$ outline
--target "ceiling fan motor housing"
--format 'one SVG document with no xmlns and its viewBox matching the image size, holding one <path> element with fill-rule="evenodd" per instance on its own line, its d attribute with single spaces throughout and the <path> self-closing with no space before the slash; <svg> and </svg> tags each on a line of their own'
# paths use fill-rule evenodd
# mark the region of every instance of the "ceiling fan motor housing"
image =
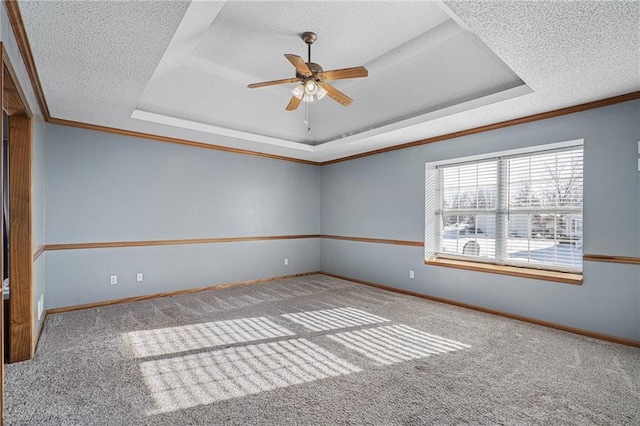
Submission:
<svg viewBox="0 0 640 426">
<path fill-rule="evenodd" d="M 316 76 L 319 73 L 323 72 L 323 69 L 319 64 L 311 62 L 307 62 L 306 64 L 311 72 L 314 78 L 317 79 Z M 300 73 L 296 72 L 296 77 L 300 79 L 305 79 L 306 77 Z"/>
</svg>

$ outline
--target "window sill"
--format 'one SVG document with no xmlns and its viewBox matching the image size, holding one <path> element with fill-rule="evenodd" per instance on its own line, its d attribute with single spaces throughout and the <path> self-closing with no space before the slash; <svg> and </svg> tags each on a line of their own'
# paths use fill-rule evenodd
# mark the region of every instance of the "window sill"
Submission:
<svg viewBox="0 0 640 426">
<path fill-rule="evenodd" d="M 429 265 L 440 266 L 483 272 L 514 276 L 518 277 L 535 279 L 551 281 L 576 285 L 582 285 L 583 279 L 582 275 L 573 273 L 568 273 L 520 267 L 508 266 L 466 261 L 438 258 L 425 260 L 425 264 Z"/>
</svg>

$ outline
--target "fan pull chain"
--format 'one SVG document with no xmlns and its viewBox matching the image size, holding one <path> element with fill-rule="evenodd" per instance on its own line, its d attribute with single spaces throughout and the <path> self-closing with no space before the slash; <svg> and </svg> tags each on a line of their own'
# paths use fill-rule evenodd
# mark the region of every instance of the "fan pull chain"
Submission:
<svg viewBox="0 0 640 426">
<path fill-rule="evenodd" d="M 305 118 L 304 123 L 307 129 L 308 134 L 309 133 L 311 132 L 310 121 L 310 103 L 308 102 L 304 102 L 305 106 Z"/>
</svg>

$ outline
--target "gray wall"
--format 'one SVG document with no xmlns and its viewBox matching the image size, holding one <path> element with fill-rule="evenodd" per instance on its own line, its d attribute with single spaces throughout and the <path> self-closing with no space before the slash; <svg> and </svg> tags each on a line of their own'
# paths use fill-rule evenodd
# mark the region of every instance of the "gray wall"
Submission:
<svg viewBox="0 0 640 426">
<path fill-rule="evenodd" d="M 46 145 L 46 216 L 47 244 L 272 235 L 325 234 L 420 241 L 424 238 L 424 163 L 434 161 L 576 139 L 585 140 L 585 253 L 640 257 L 640 183 L 637 169 L 640 102 L 632 102 L 321 167 L 181 146 L 47 124 Z M 102 249 L 47 251 L 45 272 L 48 294 L 47 308 L 319 270 L 615 336 L 640 340 L 640 266 L 585 261 L 583 286 L 579 286 L 423 265 L 423 248 L 333 240 L 304 239 L 254 242 Z M 135 283 L 135 272 L 144 272 L 145 282 Z M 119 284 L 111 287 L 108 276 L 118 274 Z M 291 265 L 283 266 L 282 259 L 288 256 Z M 415 270 L 415 279 L 408 279 L 409 270 Z"/>
<path fill-rule="evenodd" d="M 320 221 L 320 167 L 190 147 L 55 125 L 47 125 L 46 156 L 46 216 L 47 244 L 256 236 L 318 234 Z M 126 248 L 47 251 L 46 274 L 48 289 L 47 308 L 52 308 L 132 296 L 319 270 L 319 241 L 315 239 L 290 240 Z M 145 273 L 144 283 L 135 283 L 136 272 Z M 111 286 L 109 280 L 110 275 L 118 275 L 119 284 Z M 289 266 L 283 265 L 283 258 L 289 258 Z"/>
<path fill-rule="evenodd" d="M 322 167 L 321 214 L 321 230 L 323 234 L 419 241 L 424 240 L 425 163 L 459 157 L 584 138 L 584 253 L 640 257 L 640 174 L 637 169 L 640 113 L 640 102 L 636 101 L 416 147 Z M 630 339 L 640 340 L 640 266 L 597 262 L 584 262 L 584 284 L 580 286 L 424 265 L 422 248 L 332 240 L 322 240 L 320 270 L 449 299 Z M 415 270 L 415 279 L 409 279 L 409 270 Z"/>
<path fill-rule="evenodd" d="M 38 119 L 33 121 L 33 225 L 33 245 L 34 251 L 46 244 L 45 211 L 46 181 L 46 172 L 45 174 L 46 161 L 45 157 L 46 153 L 45 145 L 46 133 L 46 124 L 42 121 Z M 34 316 L 35 320 L 34 325 L 36 332 L 40 329 L 40 320 L 43 318 L 38 318 L 38 302 L 41 296 L 45 299 L 46 306 L 46 277 L 45 273 L 46 257 L 46 252 L 44 252 L 35 260 L 33 268 L 34 294 Z"/>
<path fill-rule="evenodd" d="M 33 120 L 33 182 L 32 186 L 33 202 L 33 242 L 34 250 L 46 244 L 45 211 L 45 204 L 46 172 L 45 174 L 46 161 L 45 157 L 46 153 L 45 143 L 46 133 L 46 125 L 43 121 Z"/>
</svg>

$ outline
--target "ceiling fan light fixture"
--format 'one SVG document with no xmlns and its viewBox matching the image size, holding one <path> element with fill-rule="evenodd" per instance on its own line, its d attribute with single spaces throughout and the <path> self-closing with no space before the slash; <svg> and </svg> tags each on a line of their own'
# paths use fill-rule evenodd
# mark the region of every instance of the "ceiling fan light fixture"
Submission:
<svg viewBox="0 0 640 426">
<path fill-rule="evenodd" d="M 311 96 L 315 95 L 318 91 L 319 86 L 318 85 L 314 80 L 310 79 L 305 81 L 304 86 L 304 90 L 306 95 L 311 95 Z"/>
<path fill-rule="evenodd" d="M 318 85 L 318 90 L 316 95 L 317 99 L 318 100 L 322 99 L 325 95 L 326 96 L 328 92 L 323 87 Z"/>
<path fill-rule="evenodd" d="M 292 90 L 293 97 L 294 96 L 298 99 L 302 99 L 305 94 L 305 91 L 304 86 L 302 83 L 298 85 Z"/>
<path fill-rule="evenodd" d="M 327 91 L 314 80 L 310 79 L 298 85 L 292 90 L 292 93 L 296 98 L 309 103 L 318 101 L 323 98 L 327 95 Z"/>
</svg>

